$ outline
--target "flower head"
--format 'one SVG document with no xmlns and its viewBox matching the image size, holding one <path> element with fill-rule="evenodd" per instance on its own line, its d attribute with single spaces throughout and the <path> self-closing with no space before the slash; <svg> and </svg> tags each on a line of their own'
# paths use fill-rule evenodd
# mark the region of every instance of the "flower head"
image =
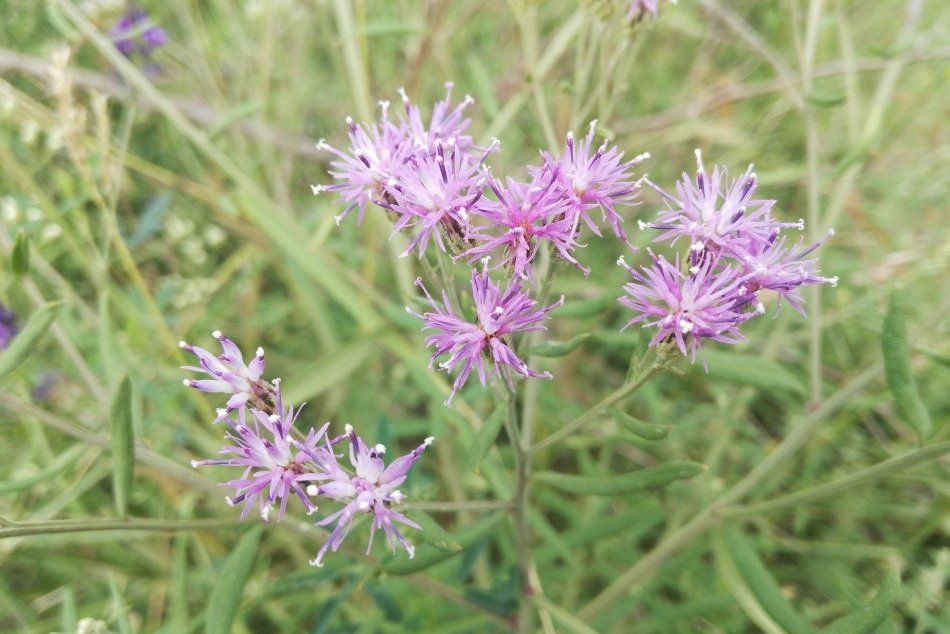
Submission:
<svg viewBox="0 0 950 634">
<path fill-rule="evenodd" d="M 502 250 L 503 255 L 498 266 L 510 266 L 515 276 L 533 283 L 532 263 L 543 241 L 549 242 L 561 257 L 588 274 L 589 269 L 581 265 L 571 253 L 577 245 L 578 217 L 568 199 L 564 197 L 558 186 L 558 167 L 551 170 L 543 168 L 536 172 L 531 182 L 523 183 L 510 178 L 504 183 L 489 175 L 487 184 L 496 197 L 495 201 L 483 200 L 473 211 L 489 221 L 488 227 L 474 229 L 473 237 L 479 244 L 464 253 L 470 262 L 480 259 L 498 250 Z"/>
<path fill-rule="evenodd" d="M 776 231 L 784 227 L 804 228 L 801 220 L 796 223 L 779 222 L 772 218 L 771 211 L 776 201 L 753 198 L 757 181 L 752 164 L 741 178 L 735 179 L 725 187 L 727 176 L 725 168 L 715 165 L 711 174 L 707 174 L 699 150 L 696 150 L 697 170 L 695 183 L 686 173 L 676 185 L 676 197 L 651 183 L 652 187 L 666 199 L 669 208 L 660 212 L 655 223 L 640 223 L 641 229 L 651 228 L 663 231 L 656 239 L 660 241 L 670 240 L 672 244 L 682 237 L 690 241 L 691 249 L 699 251 L 706 249 L 741 259 L 749 249 L 767 242 Z"/>
<path fill-rule="evenodd" d="M 138 59 L 145 64 L 145 69 L 148 74 L 157 74 L 161 68 L 151 60 L 155 50 L 165 45 L 168 41 L 168 36 L 165 30 L 153 23 L 146 12 L 140 8 L 133 6 L 117 21 L 110 31 L 110 36 L 117 49 L 126 57 L 130 59 Z"/>
<path fill-rule="evenodd" d="M 511 281 L 504 292 L 490 279 L 486 260 L 482 271 L 472 270 L 471 285 L 475 316 L 474 321 L 468 321 L 459 316 L 450 301 L 446 290 L 442 294 L 442 306 L 434 300 L 419 278 L 415 281 L 425 294 L 433 310 L 417 316 L 425 321 L 425 329 L 433 331 L 426 339 L 426 345 L 434 349 L 429 365 L 444 354 L 449 356 L 438 366 L 448 372 L 457 372 L 446 406 L 463 385 L 473 370 L 477 372 L 480 381 L 484 386 L 490 373 L 497 372 L 513 390 L 512 373 L 525 377 L 552 378 L 548 372 L 539 373 L 531 369 L 515 352 L 510 344 L 510 335 L 545 329 L 543 324 L 550 310 L 563 303 L 563 296 L 555 303 L 542 308 L 523 291 L 518 281 Z M 491 360 L 492 366 L 486 366 L 486 360 Z"/>
<path fill-rule="evenodd" d="M 389 202 L 380 201 L 380 205 L 392 211 L 397 218 L 393 226 L 393 232 L 414 227 L 415 235 L 403 255 L 407 255 L 415 250 L 421 258 L 431 240 L 443 251 L 448 250 L 443 236 L 460 245 L 467 237 L 470 223 L 469 211 L 482 195 L 484 179 L 481 174 L 481 166 L 489 154 L 498 146 L 494 142 L 476 159 L 453 143 L 444 143 L 438 139 L 434 143 L 434 152 L 415 155 L 399 168 L 385 186 Z"/>
<path fill-rule="evenodd" d="M 475 101 L 467 94 L 463 100 L 453 107 L 450 102 L 454 84 L 450 82 L 445 83 L 446 93 L 445 97 L 434 105 L 429 124 L 425 126 L 419 107 L 412 103 L 404 89 L 398 89 L 405 109 L 403 124 L 409 142 L 414 149 L 429 153 L 435 150 L 436 142 L 453 143 L 463 150 L 469 149 L 473 143 L 471 137 L 463 134 L 471 120 L 464 117 L 464 110 Z"/>
<path fill-rule="evenodd" d="M 398 543 L 412 559 L 415 547 L 400 533 L 397 523 L 420 530 L 416 523 L 394 509 L 394 505 L 401 503 L 406 498 L 398 489 L 405 481 L 410 468 L 433 441 L 431 436 L 410 453 L 395 460 L 386 466 L 383 457 L 387 448 L 380 444 L 371 447 L 352 430 L 348 425 L 346 437 L 349 441 L 349 459 L 352 471 L 342 467 L 328 442 L 325 451 L 326 460 L 320 483 L 308 486 L 309 493 L 325 497 L 346 504 L 343 508 L 318 522 L 320 526 L 335 524 L 334 529 L 311 564 L 322 567 L 323 558 L 328 550 L 336 551 L 349 533 L 355 520 L 361 514 L 372 514 L 369 544 L 366 551 L 369 555 L 375 531 L 382 529 L 394 554 Z"/>
<path fill-rule="evenodd" d="M 634 279 L 624 286 L 625 295 L 618 302 L 638 313 L 626 323 L 625 328 L 638 323 L 644 328 L 653 328 L 657 331 L 650 343 L 651 346 L 672 338 L 682 353 L 695 358 L 705 338 L 725 343 L 736 343 L 744 339 L 738 329 L 739 325 L 760 312 L 759 308 L 751 312 L 745 309 L 748 302 L 743 300 L 739 292 L 743 280 L 736 270 L 727 266 L 721 266 L 717 260 L 710 258 L 682 272 L 679 258 L 673 263 L 650 252 L 653 265 L 641 267 L 639 271 L 628 266 L 622 257 L 618 262 Z"/>
<path fill-rule="evenodd" d="M 636 205 L 641 182 L 632 180 L 631 169 L 650 157 L 645 153 L 624 162 L 624 154 L 615 147 L 609 147 L 606 139 L 598 148 L 593 145 L 597 121 L 592 121 L 587 135 L 581 142 L 576 142 L 572 133 L 568 133 L 565 152 L 555 157 L 543 153 L 545 165 L 552 170 L 556 166 L 563 194 L 572 202 L 576 212 L 597 236 L 601 236 L 601 231 L 589 214 L 595 208 L 601 209 L 602 221 L 609 224 L 618 238 L 626 240 L 626 235 L 622 227 L 623 219 L 616 210 L 619 204 Z"/>
<path fill-rule="evenodd" d="M 657 16 L 659 8 L 660 0 L 629 0 L 625 21 L 630 23 L 643 18 L 646 14 L 650 13 L 655 20 Z M 676 4 L 677 0 L 670 0 L 671 4 Z"/>
<path fill-rule="evenodd" d="M 284 409 L 278 387 L 276 398 L 276 413 L 270 415 L 257 409 L 240 410 L 236 419 L 229 415 L 224 419 L 230 429 L 225 436 L 231 443 L 220 451 L 227 458 L 193 461 L 192 466 L 233 466 L 245 468 L 241 476 L 226 483 L 236 493 L 227 500 L 233 505 L 243 503 L 242 519 L 247 517 L 251 508 L 257 506 L 262 517 L 267 520 L 274 505 L 279 502 L 277 521 L 282 519 L 289 499 L 295 495 L 311 513 L 316 508 L 306 492 L 307 483 L 325 477 L 314 468 L 314 463 L 326 461 L 325 455 L 330 445 L 323 447 L 329 422 L 318 430 L 310 429 L 304 440 L 298 440 L 292 436 L 292 428 L 300 412 L 290 407 Z"/>
<path fill-rule="evenodd" d="M 184 379 L 184 385 L 203 392 L 231 394 L 225 408 L 218 411 L 220 421 L 229 413 L 249 405 L 268 412 L 276 412 L 276 387 L 262 378 L 265 367 L 264 352 L 262 348 L 258 348 L 254 357 L 249 363 L 245 363 L 242 353 L 234 342 L 222 335 L 221 331 L 213 331 L 212 336 L 219 341 L 222 348 L 222 355 L 216 356 L 205 349 L 180 341 L 180 347 L 195 355 L 199 359 L 200 366 L 182 366 L 185 369 L 208 374 L 210 379 Z"/>
<path fill-rule="evenodd" d="M 18 331 L 16 323 L 16 313 L 0 304 L 0 350 L 7 348 L 15 337 Z"/>
</svg>

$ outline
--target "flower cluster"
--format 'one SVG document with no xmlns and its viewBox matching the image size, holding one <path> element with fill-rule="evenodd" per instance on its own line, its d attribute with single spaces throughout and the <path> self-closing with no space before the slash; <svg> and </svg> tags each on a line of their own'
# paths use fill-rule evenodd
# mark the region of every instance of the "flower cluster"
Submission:
<svg viewBox="0 0 950 634">
<path fill-rule="evenodd" d="M 336 191 L 345 206 L 337 223 L 357 208 L 359 224 L 370 202 L 385 210 L 392 220 L 394 233 L 405 231 L 412 235 L 403 256 L 415 252 L 420 259 L 426 258 L 429 245 L 436 245 L 436 261 L 447 253 L 453 261 L 482 262 L 481 269 L 471 269 L 471 300 L 453 306 L 448 289 L 443 289 L 441 305 L 418 279 L 433 311 L 415 315 L 425 322 L 427 344 L 434 350 L 432 364 L 444 356 L 438 367 L 456 375 L 448 404 L 474 370 L 482 383 L 495 374 L 512 387 L 512 375 L 547 379 L 551 375 L 530 369 L 515 351 L 511 336 L 541 329 L 549 311 L 563 300 L 543 308 L 530 296 L 536 285 L 535 268 L 542 249 L 588 274 L 589 270 L 575 256 L 584 226 L 599 238 L 607 228 L 620 240 L 627 242 L 620 208 L 637 205 L 642 182 L 632 172 L 649 154 L 629 158 L 606 141 L 595 142 L 596 122 L 591 122 L 587 135 L 578 142 L 570 132 L 561 153 L 541 153 L 541 164 L 527 167 L 527 180 L 495 177 L 487 161 L 501 144 L 494 138 L 486 147 L 477 147 L 464 132 L 470 124 L 463 111 L 473 102 L 469 96 L 453 107 L 450 83 L 446 96 L 435 107 L 427 126 L 418 108 L 400 90 L 405 110 L 396 120 L 389 115 L 389 102 L 381 102 L 381 117 L 369 126 L 347 120 L 350 148 L 335 149 L 322 140 L 318 145 L 335 155 L 331 163 L 332 185 L 312 185 L 313 192 Z M 489 269 L 501 271 L 508 281 L 500 285 L 490 279 Z M 473 319 L 463 317 L 470 306 Z"/>
<path fill-rule="evenodd" d="M 159 65 L 153 61 L 153 53 L 168 42 L 168 35 L 164 29 L 154 24 L 144 10 L 133 6 L 117 21 L 110 31 L 110 36 L 115 47 L 127 58 L 134 61 L 139 61 L 143 66 L 147 74 L 156 75 L 160 70 Z"/>
<path fill-rule="evenodd" d="M 310 428 L 305 435 L 294 429 L 301 410 L 284 404 L 279 379 L 268 381 L 262 377 L 265 367 L 263 350 L 259 348 L 251 361 L 246 364 L 237 345 L 216 330 L 212 335 L 221 343 L 222 353 L 216 356 L 207 350 L 182 342 L 181 347 L 197 357 L 201 365 L 184 368 L 207 374 L 207 379 L 185 379 L 184 384 L 197 390 L 229 395 L 225 408 L 219 409 L 216 423 L 223 421 L 227 428 L 220 458 L 193 461 L 192 466 L 228 466 L 242 469 L 241 475 L 224 484 L 234 492 L 225 499 L 232 505 L 242 505 L 242 520 L 253 510 L 267 521 L 276 506 L 278 523 L 283 517 L 289 501 L 296 498 L 309 515 L 319 510 L 315 500 L 322 498 L 343 504 L 343 508 L 316 522 L 319 527 L 335 523 L 334 529 L 311 563 L 320 567 L 327 550 L 336 551 L 360 515 L 371 516 L 369 548 L 376 530 L 382 530 L 394 552 L 398 544 L 412 557 L 415 549 L 399 530 L 398 524 L 420 529 L 418 525 L 392 507 L 406 499 L 398 488 L 405 482 L 409 469 L 433 441 L 431 437 L 410 453 L 394 460 L 387 467 L 383 459 L 386 449 L 382 444 L 370 446 L 346 424 L 344 436 L 332 437 L 328 434 L 330 422 L 317 429 Z M 349 444 L 349 469 L 341 465 L 336 450 L 345 442 Z"/>
<path fill-rule="evenodd" d="M 755 199 L 756 177 L 751 165 L 743 176 L 729 182 L 725 168 L 717 166 L 708 174 L 697 149 L 696 154 L 698 169 L 694 180 L 685 174 L 677 184 L 675 195 L 649 183 L 665 200 L 667 206 L 652 223 L 639 222 L 640 228 L 660 230 L 656 240 L 674 245 L 681 240 L 687 245 L 686 254 L 671 261 L 649 250 L 652 263 L 635 270 L 621 257 L 618 263 L 631 274 L 632 281 L 624 286 L 626 294 L 618 301 L 637 313 L 625 326 L 636 324 L 657 330 L 650 345 L 673 340 L 683 354 L 695 358 L 705 338 L 730 344 L 744 340 L 739 328 L 743 323 L 765 312 L 761 294 L 769 290 L 804 316 L 799 288 L 806 285 L 837 284 L 837 278 L 820 277 L 815 259 L 811 255 L 824 240 L 806 247 L 800 238 L 794 246 L 789 246 L 782 231 L 789 228 L 804 229 L 804 220 L 792 223 L 779 221 L 772 216 L 775 200 Z"/>
<path fill-rule="evenodd" d="M 0 304 L 0 350 L 7 348 L 10 344 L 17 333 L 16 314 L 13 310 L 7 308 Z"/>
</svg>

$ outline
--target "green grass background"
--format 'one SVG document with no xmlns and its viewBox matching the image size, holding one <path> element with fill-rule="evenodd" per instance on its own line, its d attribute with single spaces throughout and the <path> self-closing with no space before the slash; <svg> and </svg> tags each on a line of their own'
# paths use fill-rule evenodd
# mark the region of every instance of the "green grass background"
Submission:
<svg viewBox="0 0 950 634">
<path fill-rule="evenodd" d="M 627 412 L 672 429 L 662 442 L 637 439 L 604 416 L 536 458 L 535 469 L 606 476 L 672 460 L 704 462 L 706 473 L 656 492 L 589 498 L 535 485 L 531 519 L 540 585 L 538 628 L 548 631 L 719 632 L 785 631 L 824 626 L 869 604 L 884 614 L 869 632 L 950 631 L 945 605 L 949 563 L 946 447 L 911 468 L 885 468 L 824 495 L 763 512 L 752 504 L 837 480 L 921 449 L 914 429 L 896 407 L 881 366 L 881 330 L 888 294 L 898 288 L 905 299 L 911 366 L 936 432 L 930 443 L 945 441 L 948 409 L 948 132 L 948 7 L 939 1 L 682 1 L 632 29 L 623 26 L 618 2 L 311 0 L 141 2 L 171 35 L 154 82 L 110 55 L 102 37 L 117 15 L 90 2 L 0 0 L 0 253 L 0 298 L 25 319 L 46 301 L 64 301 L 59 318 L 20 368 L 0 379 L 0 631 L 73 632 L 80 618 L 102 619 L 112 631 L 183 632 L 204 630 L 226 558 L 252 524 L 238 525 L 215 483 L 226 475 L 191 471 L 188 461 L 217 451 L 221 431 L 209 425 L 214 400 L 181 388 L 179 338 L 210 347 L 212 329 L 221 329 L 248 351 L 265 346 L 270 376 L 280 376 L 307 424 L 349 422 L 374 439 L 405 451 L 430 433 L 439 440 L 415 469 L 406 492 L 466 545 L 462 553 L 412 574 L 397 574 L 380 547 L 367 559 L 358 535 L 321 570 L 307 566 L 324 537 L 300 512 L 266 526 L 232 626 L 235 632 L 500 632 L 512 624 L 518 589 L 510 524 L 501 516 L 486 530 L 471 532 L 499 514 L 490 508 L 439 509 L 441 502 L 497 500 L 510 490 L 510 449 L 504 433 L 476 472 L 467 462 L 475 431 L 493 410 L 493 392 L 472 386 L 447 410 L 447 381 L 427 369 L 422 334 L 404 312 L 418 264 L 398 257 L 382 213 L 335 227 L 333 196 L 311 197 L 309 184 L 326 182 L 327 157 L 313 149 L 318 137 L 342 146 L 344 116 L 364 119 L 403 85 L 425 112 L 449 80 L 474 97 L 472 134 L 503 140 L 494 170 L 515 175 L 570 129 L 582 134 L 590 118 L 629 155 L 650 151 L 649 177 L 667 187 L 693 164 L 693 148 L 736 173 L 752 162 L 783 220 L 808 219 L 808 236 L 838 232 L 821 253 L 823 274 L 841 276 L 839 286 L 809 297 L 807 322 L 787 309 L 749 325 L 747 345 L 711 347 L 709 374 L 684 362 L 623 403 Z M 614 263 L 623 245 L 591 237 L 580 258 L 594 269 L 589 279 L 563 267 L 553 286 L 571 304 L 607 297 L 588 311 L 552 313 L 550 339 L 593 335 L 571 355 L 540 362 L 556 379 L 540 383 L 536 437 L 544 438 L 622 383 L 630 354 L 645 347 L 637 333 L 617 334 L 628 316 L 612 300 L 626 276 Z M 36 534 L 56 520 L 115 521 L 108 405 L 124 374 L 132 378 L 137 461 L 128 514 L 135 518 L 172 520 L 171 531 L 129 530 Z M 17 279 L 6 259 L 20 230 L 31 241 L 30 271 Z M 636 566 L 633 582 L 605 609 L 583 611 L 601 591 Z M 67 44 L 71 81 L 50 79 L 54 51 Z M 657 195 L 646 192 L 643 207 L 626 212 L 628 227 L 660 208 Z M 752 485 L 724 509 L 715 501 L 745 481 Z M 893 594 L 873 599 L 889 577 L 901 578 Z M 44 379 L 53 386 L 45 400 L 31 392 Z"/>
</svg>

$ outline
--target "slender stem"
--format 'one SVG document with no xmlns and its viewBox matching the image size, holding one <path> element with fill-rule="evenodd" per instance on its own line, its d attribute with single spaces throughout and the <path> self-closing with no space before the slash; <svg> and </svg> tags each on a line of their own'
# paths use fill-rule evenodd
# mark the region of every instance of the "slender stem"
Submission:
<svg viewBox="0 0 950 634">
<path fill-rule="evenodd" d="M 445 512 L 471 510 L 491 510 L 508 509 L 512 506 L 510 500 L 464 500 L 460 501 L 453 501 L 415 502 L 405 505 L 405 508 L 427 511 Z"/>
<path fill-rule="evenodd" d="M 40 522 L 13 523 L 0 529 L 0 539 L 25 536 L 82 532 L 109 531 L 155 531 L 166 532 L 241 525 L 241 520 L 229 519 L 215 519 L 191 520 L 135 518 L 121 519 L 104 518 L 102 519 L 67 520 L 55 520 Z"/>
<path fill-rule="evenodd" d="M 892 458 L 834 481 L 751 505 L 722 509 L 722 517 L 743 519 L 826 498 L 856 486 L 870 482 L 883 476 L 941 456 L 950 452 L 950 440 L 926 446 L 903 455 Z"/>
<path fill-rule="evenodd" d="M 690 520 L 665 538 L 651 551 L 625 572 L 577 613 L 583 620 L 592 618 L 620 598 L 633 587 L 647 580 L 672 555 L 701 535 L 718 522 L 722 509 L 737 502 L 745 496 L 776 468 L 792 457 L 831 414 L 850 400 L 880 374 L 883 366 L 878 363 L 865 370 L 807 415 L 770 455 L 729 490 L 709 504 Z"/>
<path fill-rule="evenodd" d="M 573 434 L 584 425 L 598 417 L 604 411 L 619 401 L 635 392 L 652 377 L 667 367 L 670 360 L 657 358 L 654 362 L 638 374 L 634 380 L 627 382 L 585 412 L 568 423 L 547 437 L 532 446 L 528 450 L 529 455 L 541 450 Z"/>
</svg>

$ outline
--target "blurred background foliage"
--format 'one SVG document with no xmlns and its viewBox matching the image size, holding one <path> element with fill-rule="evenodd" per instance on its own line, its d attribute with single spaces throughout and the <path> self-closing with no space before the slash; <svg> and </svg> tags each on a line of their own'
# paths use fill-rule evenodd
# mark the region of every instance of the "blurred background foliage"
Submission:
<svg viewBox="0 0 950 634">
<path fill-rule="evenodd" d="M 504 433 L 476 469 L 469 459 L 476 432 L 493 411 L 493 392 L 472 386 L 447 410 L 445 377 L 429 372 L 419 326 L 404 314 L 418 263 L 398 257 L 382 213 L 334 226 L 335 200 L 311 196 L 309 185 L 326 181 L 327 156 L 314 149 L 318 137 L 342 145 L 345 116 L 365 120 L 402 85 L 425 111 L 449 81 L 476 98 L 472 128 L 475 139 L 502 138 L 495 171 L 521 177 L 538 152 L 597 117 L 600 130 L 631 155 L 648 150 L 650 179 L 665 186 L 693 166 L 693 149 L 737 172 L 754 161 L 763 192 L 787 220 L 808 217 L 812 236 L 838 231 L 822 252 L 822 271 L 842 281 L 809 301 L 807 323 L 786 309 L 750 324 L 748 345 L 710 349 L 708 375 L 699 364 L 652 381 L 622 405 L 630 415 L 671 428 L 662 441 L 637 437 L 606 415 L 535 457 L 536 469 L 607 476 L 676 459 L 704 463 L 708 471 L 659 491 L 592 498 L 537 484 L 531 519 L 540 584 L 538 626 L 546 631 L 688 632 L 801 631 L 837 622 L 839 631 L 947 632 L 946 589 L 950 566 L 946 430 L 948 409 L 948 259 L 948 6 L 941 2 L 683 0 L 631 25 L 619 1 L 179 0 L 140 3 L 169 34 L 154 77 L 123 61 L 104 36 L 123 10 L 118 2 L 0 0 L 0 253 L 0 298 L 24 323 L 47 302 L 62 301 L 55 320 L 17 369 L 0 377 L 0 630 L 72 633 L 83 618 L 101 620 L 110 631 L 184 632 L 230 626 L 237 632 L 499 631 L 511 626 L 518 592 L 509 522 L 490 504 L 443 512 L 438 503 L 503 499 L 510 494 L 510 452 Z M 406 485 L 410 500 L 428 511 L 465 547 L 457 554 L 422 546 L 412 564 L 352 544 L 319 569 L 307 566 L 323 537 L 301 514 L 248 534 L 214 482 L 187 465 L 221 446 L 209 399 L 181 388 L 179 338 L 208 346 L 212 329 L 221 329 L 247 350 L 264 345 L 271 374 L 282 377 L 306 424 L 352 422 L 370 438 L 407 449 L 430 433 L 440 439 Z M 575 352 L 543 362 L 556 379 L 539 383 L 538 437 L 542 439 L 618 386 L 645 339 L 619 330 L 626 318 L 614 300 L 626 275 L 613 263 L 625 248 L 614 239 L 590 240 L 582 255 L 592 275 L 562 269 L 553 289 L 569 300 L 551 319 L 551 340 L 592 333 Z M 897 407 L 882 370 L 881 335 L 888 294 L 901 292 L 912 374 L 935 431 L 925 456 L 909 416 Z M 109 429 L 110 400 L 127 373 L 132 381 L 130 420 L 138 447 L 127 520 L 117 520 L 112 475 L 124 468 Z M 770 507 L 755 503 L 851 477 L 839 487 Z M 629 225 L 660 208 L 657 196 L 648 192 Z M 12 256 L 20 234 L 29 245 L 28 264 Z M 880 612 L 868 630 L 849 615 Z M 641 247 L 651 236 L 632 232 Z"/>
</svg>

